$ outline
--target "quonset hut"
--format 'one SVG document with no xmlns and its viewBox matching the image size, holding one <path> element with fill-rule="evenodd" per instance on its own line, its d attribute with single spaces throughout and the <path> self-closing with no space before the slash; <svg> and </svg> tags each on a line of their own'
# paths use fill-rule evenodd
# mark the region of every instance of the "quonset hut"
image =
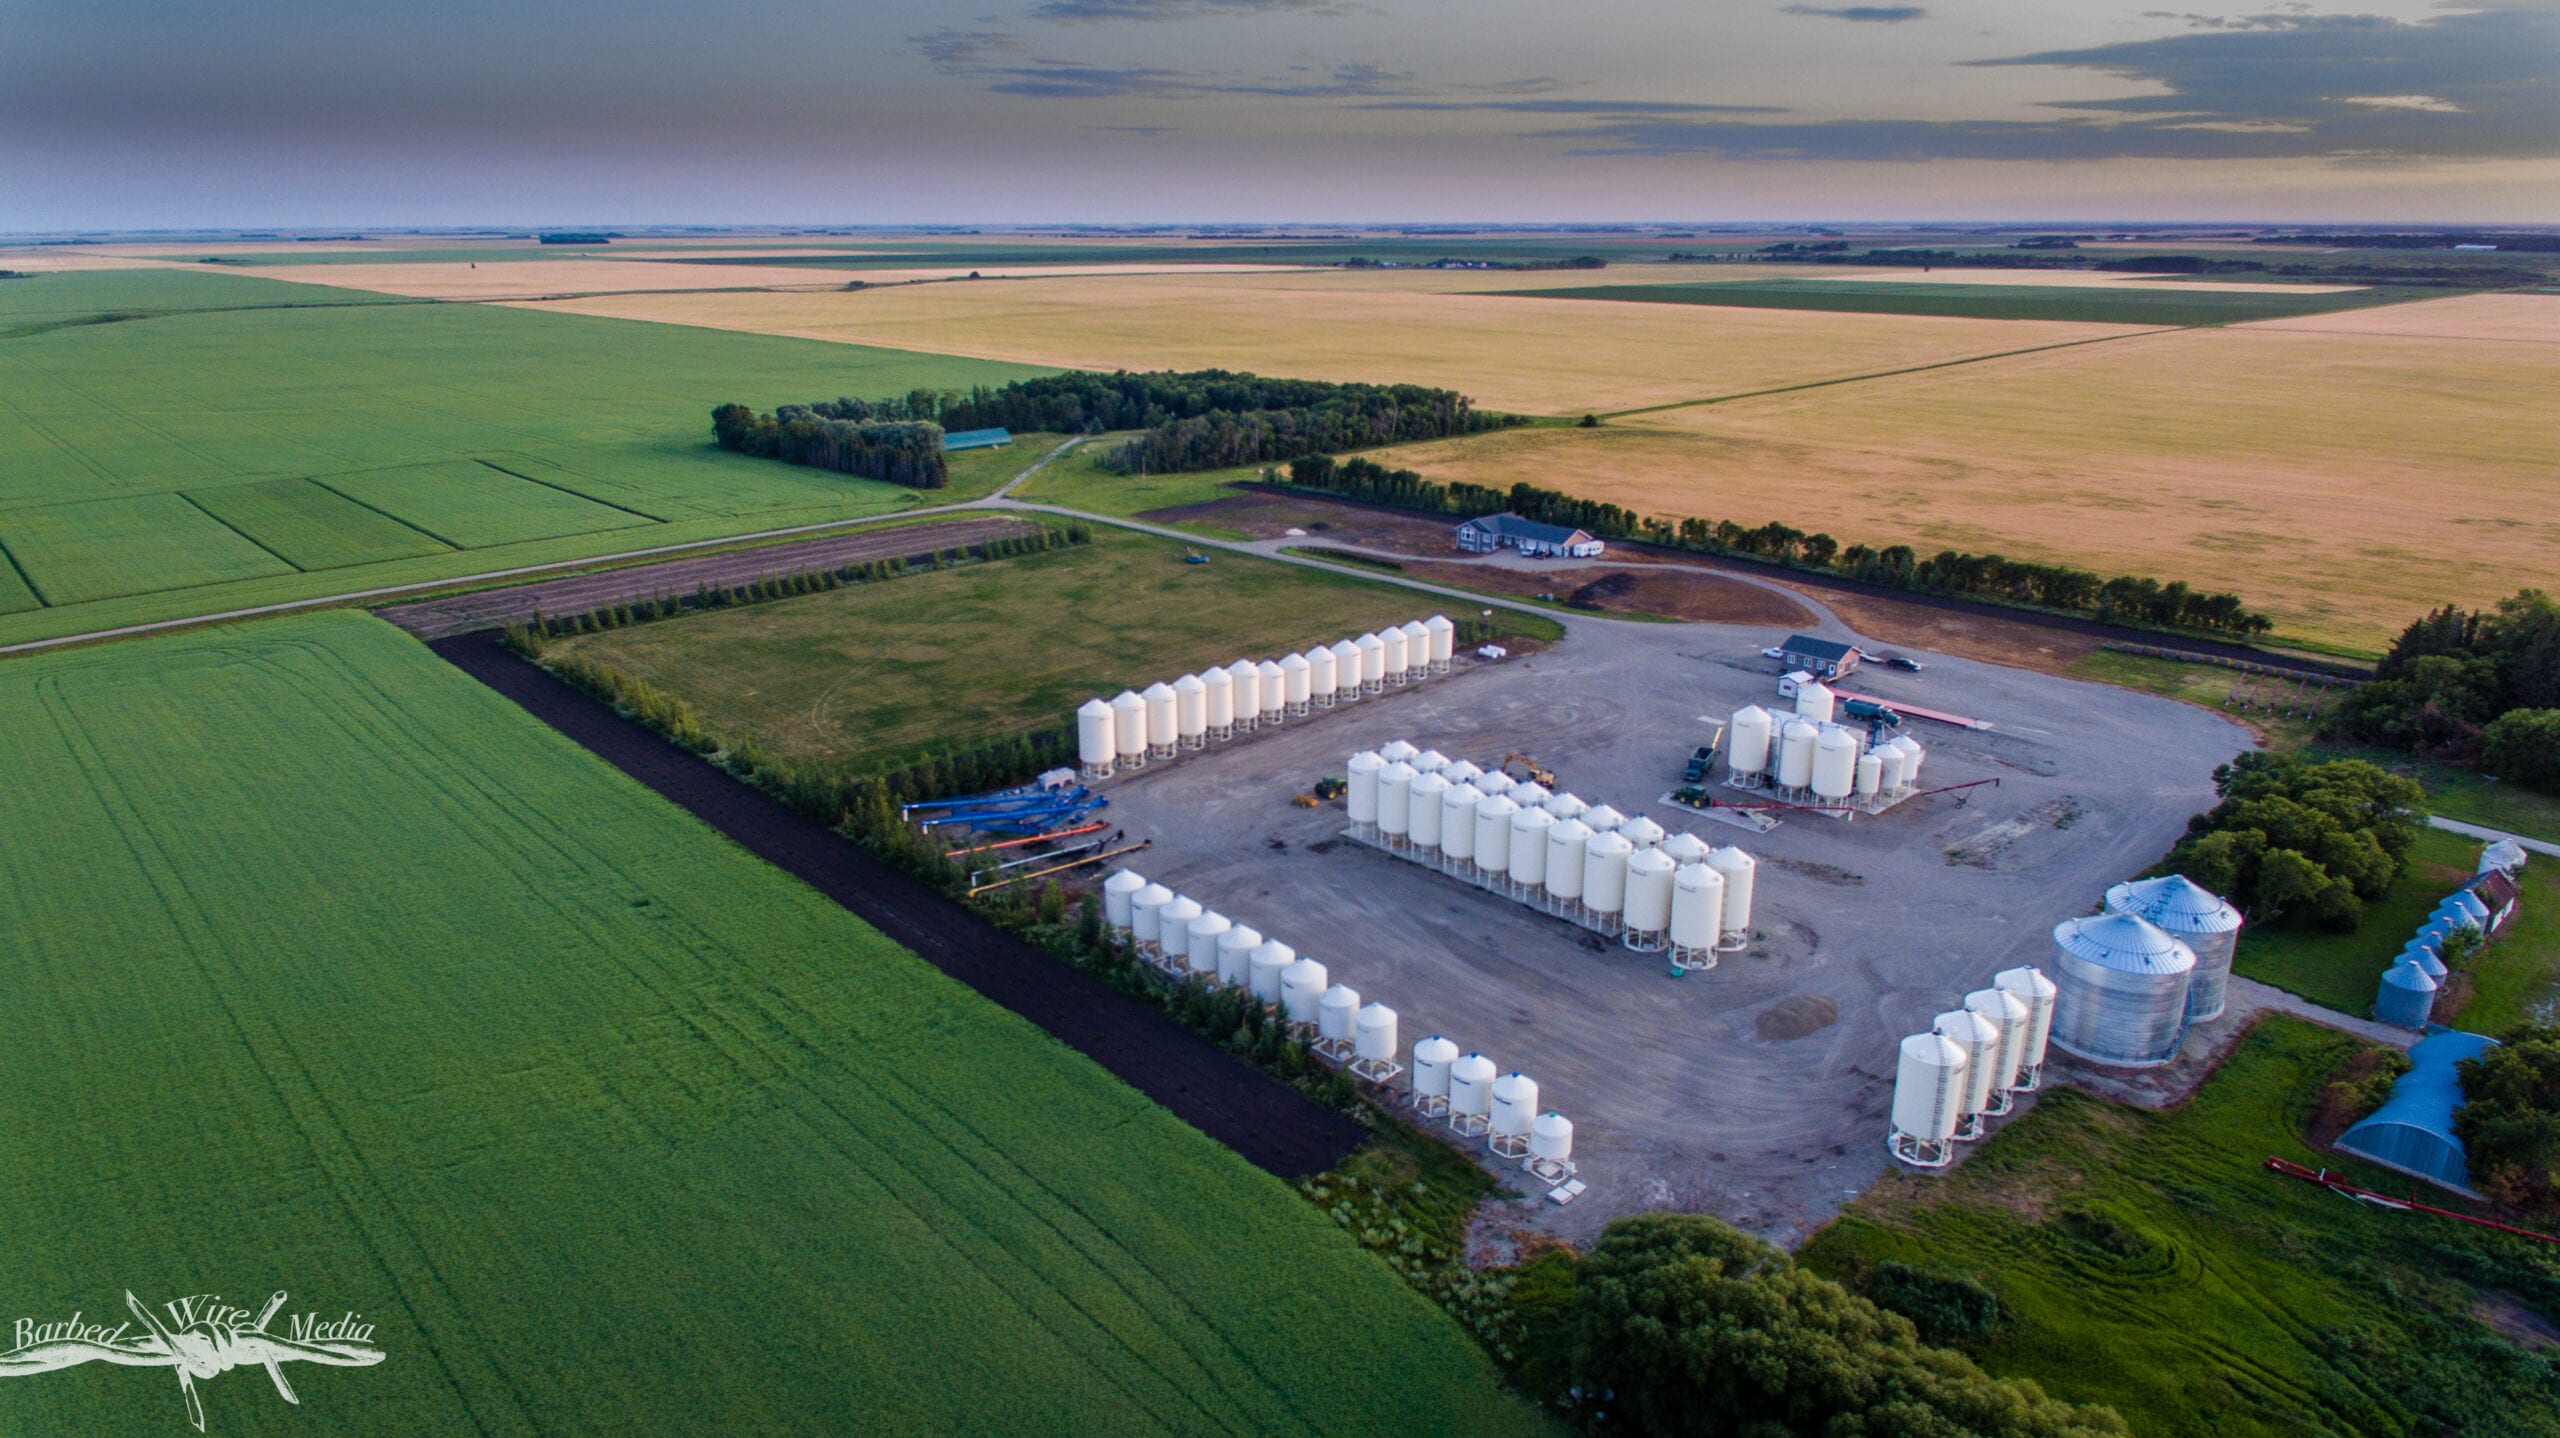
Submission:
<svg viewBox="0 0 2560 1438">
<path fill-rule="evenodd" d="M 2397 1081 L 2383 1107 L 2342 1134 L 2335 1147 L 2373 1162 L 2473 1198 L 2480 1196 L 2471 1189 L 2464 1146 L 2453 1130 L 2453 1117 L 2464 1101 L 2456 1064 L 2484 1053 L 2496 1041 L 2480 1035 L 2448 1030 L 2422 1039 L 2409 1052 L 2414 1067 Z"/>
<path fill-rule="evenodd" d="M 2153 1067 L 2168 1063 L 2178 1052 L 2186 1027 L 2187 991 L 2197 960 L 2187 945 L 2139 917 L 2112 914 L 2066 919 L 2054 927 L 2057 993 L 2050 1037 L 2052 1045 L 2085 1060 L 2116 1067 Z"/>
<path fill-rule="evenodd" d="M 2222 1013 L 2242 918 L 2236 907 L 2179 874 L 2154 879 L 2116 884 L 2105 893 L 2105 907 L 2109 912 L 2133 915 L 2182 940 L 2194 954 L 2197 963 L 2188 989 L 2186 1020 L 2190 1025 L 2215 1019 Z"/>
</svg>

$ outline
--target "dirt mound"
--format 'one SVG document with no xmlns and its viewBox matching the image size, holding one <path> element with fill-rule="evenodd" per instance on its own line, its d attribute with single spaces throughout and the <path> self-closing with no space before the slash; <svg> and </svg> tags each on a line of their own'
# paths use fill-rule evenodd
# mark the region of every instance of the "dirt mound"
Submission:
<svg viewBox="0 0 2560 1438">
<path fill-rule="evenodd" d="M 1779 1001 L 1762 1012 L 1756 1020 L 1756 1032 L 1763 1041 L 1779 1042 L 1801 1038 L 1833 1025 L 1838 1019 L 1837 1005 L 1831 998 L 1797 995 Z"/>
<path fill-rule="evenodd" d="M 1573 607 L 1594 610 L 1600 609 L 1604 600 L 1620 597 L 1631 593 L 1636 589 L 1638 582 L 1636 575 L 1623 571 L 1614 571 L 1574 590 L 1564 602 Z"/>
</svg>

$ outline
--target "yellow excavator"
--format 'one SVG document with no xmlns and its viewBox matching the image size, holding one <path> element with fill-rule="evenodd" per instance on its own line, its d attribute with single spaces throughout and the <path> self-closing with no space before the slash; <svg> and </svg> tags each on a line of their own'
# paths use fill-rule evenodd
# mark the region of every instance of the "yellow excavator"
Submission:
<svg viewBox="0 0 2560 1438">
<path fill-rule="evenodd" d="M 1555 776 L 1552 770 L 1546 768 L 1526 754 L 1514 752 L 1506 755 L 1501 766 L 1502 771 L 1519 782 L 1533 782 L 1550 789 L 1555 785 Z"/>
</svg>

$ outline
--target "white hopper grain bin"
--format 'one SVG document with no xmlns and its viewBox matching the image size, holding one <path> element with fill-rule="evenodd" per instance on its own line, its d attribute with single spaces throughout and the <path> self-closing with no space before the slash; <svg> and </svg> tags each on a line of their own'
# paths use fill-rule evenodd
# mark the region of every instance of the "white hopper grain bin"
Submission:
<svg viewBox="0 0 2560 1438">
<path fill-rule="evenodd" d="M 1831 723 L 1835 710 L 1835 693 L 1829 688 L 1817 681 L 1800 685 L 1795 694 L 1795 712 L 1797 717 L 1818 725 Z"/>
<path fill-rule="evenodd" d="M 1232 677 L 1225 669 L 1214 667 L 1202 672 L 1200 678 L 1205 691 L 1207 735 L 1212 741 L 1232 738 L 1234 718 L 1234 695 Z"/>
<path fill-rule="evenodd" d="M 1117 750 L 1114 735 L 1114 711 L 1109 703 L 1097 697 L 1087 701 L 1077 712 L 1079 758 L 1086 778 L 1107 777 L 1116 762 Z"/>
<path fill-rule="evenodd" d="M 1388 762 L 1375 751 L 1361 751 L 1350 756 L 1347 765 L 1346 803 L 1349 817 L 1356 830 L 1374 829 L 1378 807 L 1378 776 Z"/>
<path fill-rule="evenodd" d="M 1400 627 L 1406 643 L 1407 676 L 1409 681 L 1417 681 L 1429 674 L 1432 664 L 1432 641 L 1430 632 L 1421 620 L 1409 621 Z"/>
<path fill-rule="evenodd" d="M 2192 1024 L 2216 1019 L 2225 1007 L 2227 984 L 2243 919 L 2237 908 L 2179 874 L 2154 879 L 2119 883 L 2105 892 L 2105 907 L 2112 912 L 2134 914 L 2186 943 L 2197 959 L 2188 994 L 2187 1021 Z"/>
<path fill-rule="evenodd" d="M 1429 638 L 1429 662 L 1434 673 L 1445 673 L 1449 671 L 1454 653 L 1454 624 L 1444 615 L 1436 614 L 1422 622 Z"/>
<path fill-rule="evenodd" d="M 1578 817 L 1595 834 L 1613 832 L 1626 822 L 1626 816 L 1605 803 L 1582 812 Z"/>
<path fill-rule="evenodd" d="M 1354 1041 L 1361 998 L 1357 990 L 1345 984 L 1336 983 L 1324 990 L 1319 1005 L 1318 1038 L 1330 1045 L 1348 1046 Z"/>
<path fill-rule="evenodd" d="M 1701 961 L 1712 963 L 1712 953 L 1722 938 L 1725 883 L 1723 872 L 1702 862 L 1683 866 L 1675 871 L 1669 933 L 1669 939 L 1674 959 L 1682 962 Z"/>
<path fill-rule="evenodd" d="M 1363 694 L 1374 694 L 1382 692 L 1386 663 L 1385 641 L 1376 632 L 1360 635 L 1354 642 L 1359 652 L 1361 684 Z"/>
<path fill-rule="evenodd" d="M 1538 1111 L 1539 1085 L 1524 1074 L 1516 1071 L 1496 1077 L 1491 1087 L 1489 1121 L 1489 1135 L 1498 1140 L 1510 1140 L 1523 1149 Z"/>
<path fill-rule="evenodd" d="M 1859 754 L 1858 740 L 1848 730 L 1836 727 L 1822 729 L 1816 744 L 1810 787 L 1817 798 L 1834 803 L 1845 801 L 1853 790 Z"/>
<path fill-rule="evenodd" d="M 1756 705 L 1748 705 L 1733 712 L 1728 727 L 1727 760 L 1730 773 L 1735 776 L 1756 776 L 1764 773 L 1769 767 L 1774 720 L 1769 712 Z"/>
<path fill-rule="evenodd" d="M 1435 749 L 1424 749 L 1410 760 L 1418 773 L 1439 773 L 1447 769 L 1451 762 L 1448 757 Z"/>
<path fill-rule="evenodd" d="M 1114 733 L 1120 769 L 1142 768 L 1146 762 L 1148 730 L 1147 703 L 1136 692 L 1125 690 L 1111 702 L 1114 713 Z"/>
<path fill-rule="evenodd" d="M 1522 809 L 1510 815 L 1507 826 L 1508 857 L 1502 871 L 1525 900 L 1534 897 L 1530 892 L 1543 888 L 1547 872 L 1547 832 L 1559 821 L 1542 809 Z M 1480 854 L 1479 863 L 1490 877 L 1496 867 L 1483 861 Z"/>
<path fill-rule="evenodd" d="M 1429 861 L 1436 861 L 1442 845 L 1443 799 L 1452 787 L 1442 774 L 1435 772 L 1419 773 L 1410 786 L 1408 831 L 1412 854 Z"/>
<path fill-rule="evenodd" d="M 1803 791 L 1810 787 L 1820 732 L 1816 726 L 1801 719 L 1789 721 L 1780 732 L 1778 743 L 1779 752 L 1776 775 L 1776 786 L 1783 791 Z"/>
<path fill-rule="evenodd" d="M 1240 659 L 1227 666 L 1234 698 L 1234 723 L 1240 733 L 1258 728 L 1263 710 L 1260 669 L 1253 661 Z"/>
<path fill-rule="evenodd" d="M 1477 787 L 1489 796 L 1509 794 L 1518 787 L 1518 782 L 1505 772 L 1497 769 L 1487 772 L 1474 781 Z"/>
<path fill-rule="evenodd" d="M 1895 795 L 1903 788 L 1902 777 L 1908 758 L 1897 742 L 1889 741 L 1876 748 L 1870 756 L 1879 761 L 1879 792 L 1884 795 Z"/>
<path fill-rule="evenodd" d="M 1737 846 L 1728 845 L 1712 851 L 1706 863 L 1723 875 L 1725 886 L 1721 946 L 1729 950 L 1742 948 L 1749 939 L 1756 878 L 1756 860 Z"/>
<path fill-rule="evenodd" d="M 2123 1068 L 2159 1066 L 2175 1058 L 2184 1034 L 2187 992 L 2195 965 L 2193 951 L 2174 937 L 2132 914 L 2109 914 L 2065 920 L 2054 928 L 2057 994 L 2049 1041 L 2075 1056 Z"/>
<path fill-rule="evenodd" d="M 1436 1033 L 1417 1043 L 1412 1051 L 1411 1091 L 1417 1107 L 1427 1111 L 1433 1107 L 1446 1108 L 1451 1071 L 1460 1056 L 1455 1043 Z"/>
<path fill-rule="evenodd" d="M 1355 701 L 1363 689 L 1362 677 L 1364 661 L 1363 652 L 1354 640 L 1345 638 L 1330 647 L 1335 662 L 1336 692 L 1337 703 Z"/>
<path fill-rule="evenodd" d="M 1409 764 L 1399 760 L 1388 765 L 1378 773 L 1378 832 L 1391 848 L 1402 849 L 1406 843 L 1410 828 L 1411 787 L 1417 775 Z"/>
<path fill-rule="evenodd" d="M 1978 1139 L 1985 1132 L 1980 1118 L 1988 1107 L 2000 1036 L 1995 1022 L 1969 1009 L 1958 1008 L 1935 1016 L 1933 1030 L 1956 1041 L 1965 1051 L 1966 1065 L 1964 1082 L 1959 1097 L 1959 1119 L 1956 1136 L 1960 1140 Z"/>
<path fill-rule="evenodd" d="M 1150 883 L 1131 896 L 1130 904 L 1132 937 L 1141 954 L 1156 951 L 1161 939 L 1160 918 L 1162 909 L 1176 897 L 1173 891 L 1159 883 Z"/>
<path fill-rule="evenodd" d="M 1275 1005 L 1280 1001 L 1282 972 L 1299 957 L 1292 947 L 1276 939 L 1267 938 L 1251 952 L 1248 962 L 1248 989 L 1254 998 L 1267 1005 Z"/>
<path fill-rule="evenodd" d="M 1311 958 L 1299 957 L 1284 966 L 1279 976 L 1279 1001 L 1285 1021 L 1294 1024 L 1315 1024 L 1318 1020 L 1322 997 L 1329 984 L 1329 976 L 1325 965 Z"/>
<path fill-rule="evenodd" d="M 1492 1100 L 1492 1088 L 1497 1076 L 1497 1068 L 1491 1059 L 1479 1053 L 1469 1053 L 1460 1056 L 1449 1068 L 1448 1091 L 1450 1114 L 1453 1125 L 1469 1119 L 1480 1123 L 1489 1119 Z"/>
<path fill-rule="evenodd" d="M 1628 862 L 1634 847 L 1622 834 L 1597 832 L 1586 842 L 1583 879 L 1583 903 L 1585 911 L 1596 918 L 1613 921 L 1622 913 L 1625 900 Z"/>
<path fill-rule="evenodd" d="M 1394 1060 L 1399 1047 L 1397 1038 L 1398 1016 L 1392 1008 L 1381 1003 L 1373 1002 L 1362 1007 L 1357 1016 L 1354 1038 L 1356 1058 L 1365 1063 L 1388 1063 Z"/>
<path fill-rule="evenodd" d="M 1171 901 L 1161 906 L 1157 915 L 1158 953 L 1176 964 L 1187 966 L 1190 946 L 1190 925 L 1205 914 L 1205 908 L 1196 900 L 1178 893 Z"/>
<path fill-rule="evenodd" d="M 1389 627 L 1377 632 L 1381 643 L 1381 665 L 1383 680 L 1388 683 L 1399 684 L 1406 683 L 1410 642 L 1400 628 Z"/>
<path fill-rule="evenodd" d="M 1917 787 L 1925 750 L 1915 738 L 1907 733 L 1899 737 L 1898 744 L 1906 757 L 1902 776 L 1905 787 Z"/>
<path fill-rule="evenodd" d="M 1308 666 L 1308 682 L 1311 701 L 1316 707 L 1330 707 L 1334 704 L 1337 684 L 1337 661 L 1331 649 L 1316 645 L 1303 656 Z"/>
<path fill-rule="evenodd" d="M 1287 675 L 1276 661 L 1264 660 L 1257 667 L 1257 671 L 1262 723 L 1267 725 L 1280 724 L 1288 710 Z"/>
<path fill-rule="evenodd" d="M 1551 911 L 1559 912 L 1579 905 L 1584 893 L 1584 873 L 1587 846 L 1593 835 L 1591 829 L 1577 818 L 1557 822 L 1547 829 L 1546 874 L 1544 884 Z"/>
<path fill-rule="evenodd" d="M 2035 1091 L 2040 1085 L 2040 1072 L 2044 1061 L 2057 993 L 2055 984 L 2039 970 L 2030 965 L 1999 972 L 1994 977 L 1994 984 L 2021 1000 L 2029 1012 L 2020 1065 L 2015 1086 L 2019 1092 Z"/>
<path fill-rule="evenodd" d="M 1177 730 L 1181 747 L 1190 751 L 1204 748 L 1208 724 L 1206 687 L 1199 675 L 1185 675 L 1173 683 L 1177 707 Z"/>
<path fill-rule="evenodd" d="M 1550 1111 L 1536 1117 L 1531 1128 L 1528 1147 L 1530 1160 L 1551 1179 L 1560 1178 L 1570 1171 L 1574 1132 L 1572 1123 L 1560 1113 Z"/>
<path fill-rule="evenodd" d="M 1177 696 L 1171 686 L 1160 681 L 1149 686 L 1142 694 L 1147 714 L 1147 741 L 1150 758 L 1170 758 L 1175 754 L 1179 736 L 1179 716 Z"/>
<path fill-rule="evenodd" d="M 1878 755 L 1872 752 L 1860 757 L 1857 763 L 1854 790 L 1855 797 L 1861 801 L 1873 800 L 1881 792 L 1882 760 Z"/>
<path fill-rule="evenodd" d="M 1658 847 L 1635 850 L 1626 860 L 1624 918 L 1627 946 L 1646 950 L 1662 948 L 1667 936 L 1677 863 Z"/>
<path fill-rule="evenodd" d="M 1419 756 L 1419 751 L 1409 741 L 1399 738 L 1380 746 L 1379 752 L 1390 762 L 1410 762 Z"/>
<path fill-rule="evenodd" d="M 1124 932 L 1130 929 L 1132 922 L 1131 901 L 1136 894 L 1149 886 L 1149 881 L 1133 871 L 1124 868 L 1114 872 L 1103 884 L 1104 903 L 1107 923 L 1111 928 Z"/>
<path fill-rule="evenodd" d="M 1250 977 L 1252 953 L 1264 943 L 1264 935 L 1247 924 L 1232 924 L 1217 940 L 1217 980 L 1223 986 L 1233 987 L 1246 984 Z"/>
<path fill-rule="evenodd" d="M 1680 866 L 1703 863 L 1712 846 L 1694 834 L 1683 832 L 1668 836 L 1659 847 Z"/>
<path fill-rule="evenodd" d="M 1312 696 L 1311 665 L 1307 658 L 1300 654 L 1292 653 L 1282 657 L 1277 665 L 1281 675 L 1284 700 L 1288 714 L 1303 715 L 1310 711 Z"/>
<path fill-rule="evenodd" d="M 1471 783 L 1456 783 L 1442 796 L 1441 833 L 1440 845 L 1445 867 L 1450 872 L 1464 874 L 1475 860 L 1475 831 L 1478 806 L 1485 797 Z"/>
<path fill-rule="evenodd" d="M 1233 927 L 1231 921 L 1215 911 L 1205 911 L 1189 924 L 1186 956 L 1188 970 L 1195 977 L 1214 978 L 1218 972 L 1217 952 L 1219 939 Z"/>
<path fill-rule="evenodd" d="M 1516 783 L 1509 793 L 1509 797 L 1524 808 L 1543 806 L 1553 796 L 1550 790 L 1534 781 Z"/>
<path fill-rule="evenodd" d="M 2028 1006 L 2017 996 L 1995 986 L 1967 994 L 1964 1007 L 1992 1021 L 2001 1031 L 1991 1067 L 1988 1112 L 2005 1113 L 2011 1109 L 2010 1093 L 2016 1088 L 2020 1069 L 2023 1065 L 2031 1018 Z"/>
<path fill-rule="evenodd" d="M 1517 806 L 1505 796 L 1493 795 L 1476 804 L 1474 858 L 1479 873 L 1489 877 L 1503 874 L 1511 865 L 1512 816 L 1518 812 Z"/>
<path fill-rule="evenodd" d="M 1619 825 L 1615 831 L 1625 837 L 1639 850 L 1654 848 L 1666 838 L 1666 832 L 1660 824 L 1646 816 L 1638 815 Z"/>
<path fill-rule="evenodd" d="M 1967 1052 L 1961 1043 L 1939 1032 L 1911 1035 L 1901 1041 L 1888 1147 L 1896 1159 L 1921 1167 L 1942 1167 L 1950 1161 L 1952 1140 L 1963 1117 L 1963 1098 L 1967 1083 Z"/>
<path fill-rule="evenodd" d="M 1451 778 L 1453 785 L 1461 783 L 1475 785 L 1483 776 L 1483 770 L 1469 761 L 1461 759 L 1453 762 L 1445 772 Z M 1479 792 L 1483 792 L 1479 784 Z"/>
</svg>

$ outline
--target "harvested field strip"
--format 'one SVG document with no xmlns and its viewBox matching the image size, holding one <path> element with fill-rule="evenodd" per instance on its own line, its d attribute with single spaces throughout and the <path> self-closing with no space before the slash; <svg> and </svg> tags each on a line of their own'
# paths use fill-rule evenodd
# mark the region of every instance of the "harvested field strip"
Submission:
<svg viewBox="0 0 2560 1438">
<path fill-rule="evenodd" d="M 90 600 L 293 572 L 293 568 L 173 492 L 0 511 L 0 540 L 37 593 L 51 606 Z"/>
<path fill-rule="evenodd" d="M 2204 283 L 2177 288 L 1982 284 L 1841 280 L 1776 280 L 1653 286 L 1600 286 L 1512 291 L 1518 297 L 1740 307 L 1806 311 L 2168 326 L 2221 325 L 2367 307 L 2415 298 L 2413 291 L 2358 290 L 2290 293 L 2267 290 L 2226 290 Z"/>
<path fill-rule="evenodd" d="M 307 480 L 296 479 L 223 486 L 188 492 L 188 500 L 296 567 L 307 571 L 443 552 L 451 547 L 419 530 Z"/>
<path fill-rule="evenodd" d="M 1039 527 L 1027 521 L 1007 518 L 970 518 L 890 527 L 549 580 L 390 607 L 377 611 L 381 617 L 430 640 L 529 618 L 537 611 L 554 616 L 578 615 L 604 606 L 673 595 L 683 597 L 704 585 L 717 587 L 890 557 L 915 558 L 957 546 L 1034 532 Z"/>
<path fill-rule="evenodd" d="M 1615 419 L 1736 402 L 1882 380 L 1954 368 L 2160 333 L 2158 329 L 2147 329 L 1982 354 L 1889 370 L 1825 378 L 1771 388 L 1676 401 L 1630 410 L 1609 412 L 1608 418 Z"/>
<path fill-rule="evenodd" d="M 481 548 L 514 542 L 633 527 L 650 521 L 642 516 L 468 460 L 452 460 L 395 469 L 315 477 L 314 483 L 459 548 Z"/>
<path fill-rule="evenodd" d="M 0 1265 L 35 1312 L 111 1309 L 125 1268 L 145 1296 L 264 1283 L 315 1309 L 360 1311 L 390 1359 L 376 1368 L 295 1373 L 304 1411 L 334 1432 L 655 1432 L 704 1412 L 753 1431 L 1080 1432 L 1101 1412 L 1127 1432 L 1535 1432 L 1461 1331 L 1283 1187 L 1082 1059 L 679 813 L 386 625 L 342 612 L 0 665 L 0 708 L 24 782 L 0 788 L 0 824 L 25 847 L 0 873 L 0 1002 L 20 1030 L 0 1051 L 0 1083 L 30 1108 L 0 1130 Z M 0 1429 L 151 1432 L 178 1411 L 162 1376 L 100 1369 L 86 1382 L 0 1384 Z M 280 1401 L 268 1385 L 208 1383 L 210 1430 L 248 1432 Z M 748 791 L 633 729 L 634 738 L 739 795 Z M 1305 1102 L 1210 1052 L 1291 1104 Z"/>
</svg>

